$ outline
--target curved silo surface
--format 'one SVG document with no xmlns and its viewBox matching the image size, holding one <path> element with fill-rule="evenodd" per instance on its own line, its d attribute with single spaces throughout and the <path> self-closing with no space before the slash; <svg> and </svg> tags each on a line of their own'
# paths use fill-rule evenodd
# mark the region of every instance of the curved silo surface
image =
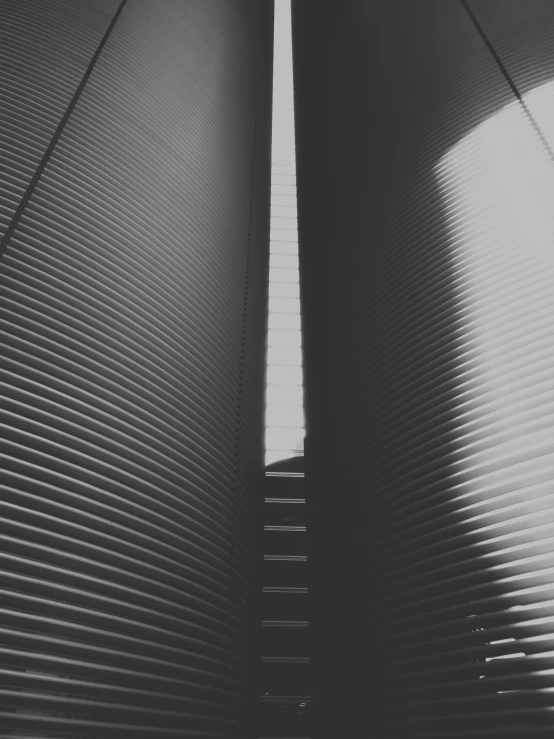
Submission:
<svg viewBox="0 0 554 739">
<path fill-rule="evenodd" d="M 15 205 L 0 266 L 2 364 L 0 382 L 2 413 L 2 572 L 4 613 L 0 630 L 2 661 L 2 730 L 76 736 L 243 736 L 256 698 L 254 627 L 258 617 L 257 562 L 260 487 L 263 480 L 263 372 L 269 233 L 272 3 L 167 2 L 87 3 L 52 3 L 38 9 L 32 1 L 18 3 L 21 13 L 45 15 L 40 44 L 20 44 L 27 68 L 66 64 L 63 46 L 48 24 L 71 35 L 76 22 L 87 50 L 44 130 L 31 118 L 14 141 L 16 178 L 7 182 Z M 11 105 L 23 111 L 44 98 L 43 88 L 21 84 L 4 88 Z M 57 75 L 42 78 L 49 99 L 55 102 Z M 13 13 L 12 3 L 1 3 L 0 14 Z M 34 160 L 25 152 L 37 138 Z M 15 23 L 13 33 L 26 33 L 24 24 Z"/>
</svg>

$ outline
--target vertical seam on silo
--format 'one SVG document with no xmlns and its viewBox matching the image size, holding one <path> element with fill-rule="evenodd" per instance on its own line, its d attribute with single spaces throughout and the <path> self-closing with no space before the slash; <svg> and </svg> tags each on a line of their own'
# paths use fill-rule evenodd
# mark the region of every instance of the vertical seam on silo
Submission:
<svg viewBox="0 0 554 739">
<path fill-rule="evenodd" d="M 240 478 L 241 444 L 241 434 L 243 410 L 243 392 L 245 369 L 245 359 L 248 323 L 248 304 L 250 263 L 252 228 L 253 198 L 255 179 L 258 109 L 260 80 L 258 80 L 255 102 L 255 108 L 253 132 L 253 148 L 251 172 L 251 180 L 249 202 L 249 211 L 245 271 L 245 282 L 243 302 L 243 309 L 239 366 L 239 378 L 235 441 L 235 477 L 233 494 L 230 513 L 232 518 L 230 547 L 231 557 L 231 577 L 237 572 L 236 550 L 237 510 L 237 501 Z M 231 611 L 228 615 L 226 641 L 230 642 L 231 622 Z M 233 595 L 232 578 L 229 583 L 229 596 Z"/>
<path fill-rule="evenodd" d="M 544 135 L 540 127 L 534 118 L 515 83 L 492 43 L 481 26 L 477 18 L 468 4 L 467 0 L 461 0 L 462 4 L 466 10 L 478 32 L 492 55 L 515 96 L 523 108 L 525 113 L 539 137 L 551 160 L 554 164 L 554 153 L 550 145 Z"/>
<path fill-rule="evenodd" d="M 95 52 L 69 104 L 56 129 L 48 147 L 45 152 L 22 198 L 0 243 L 0 261 L 4 254 L 11 238 L 43 173 L 46 166 L 71 114 L 76 105 L 85 86 L 93 70 L 101 52 L 109 37 L 127 1 L 122 0 Z"/>
</svg>

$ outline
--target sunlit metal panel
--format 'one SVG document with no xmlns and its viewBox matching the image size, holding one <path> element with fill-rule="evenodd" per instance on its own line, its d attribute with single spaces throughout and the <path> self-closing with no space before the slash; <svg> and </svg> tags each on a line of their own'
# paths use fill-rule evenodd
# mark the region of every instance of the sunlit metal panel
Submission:
<svg viewBox="0 0 554 739">
<path fill-rule="evenodd" d="M 384 2 L 320 3 L 317 14 L 299 0 L 293 2 L 300 269 L 306 397 L 306 494 L 309 580 L 312 603 L 314 706 L 320 737 L 360 733 L 399 737 L 548 736 L 554 726 L 552 692 L 553 642 L 552 435 L 552 321 L 554 168 L 550 143 L 553 5 L 544 1 L 444 3 L 438 0 Z"/>
</svg>

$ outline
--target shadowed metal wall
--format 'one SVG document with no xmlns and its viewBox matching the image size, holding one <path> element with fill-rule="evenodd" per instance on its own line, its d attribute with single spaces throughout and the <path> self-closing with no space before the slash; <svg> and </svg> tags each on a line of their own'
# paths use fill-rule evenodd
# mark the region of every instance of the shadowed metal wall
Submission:
<svg viewBox="0 0 554 739">
<path fill-rule="evenodd" d="M 306 488 L 313 701 L 319 736 L 432 737 L 549 736 L 552 731 L 552 627 L 553 506 L 554 360 L 552 355 L 554 196 L 552 79 L 554 8 L 550 2 L 409 0 L 325 2 L 292 1 L 300 261 L 306 406 Z"/>
<path fill-rule="evenodd" d="M 260 616 L 260 546 L 263 497 L 263 418 L 269 219 L 273 0 L 130 0 L 123 2 L 0 1 L 0 27 L 6 36 L 0 80 L 6 116 L 2 124 L 2 223 L 4 231 L 0 269 L 1 539 L 0 734 L 80 737 L 251 736 L 258 684 L 256 638 Z"/>
<path fill-rule="evenodd" d="M 0 203 L 0 238 L 4 237 L 7 229 L 70 103 L 120 4 L 120 0 L 86 0 L 78 4 L 60 0 L 51 0 L 47 3 L 37 0 L 5 0 L 1 3 L 0 50 L 0 83 L 2 91 L 2 119 L 0 131 L 1 180 Z"/>
</svg>

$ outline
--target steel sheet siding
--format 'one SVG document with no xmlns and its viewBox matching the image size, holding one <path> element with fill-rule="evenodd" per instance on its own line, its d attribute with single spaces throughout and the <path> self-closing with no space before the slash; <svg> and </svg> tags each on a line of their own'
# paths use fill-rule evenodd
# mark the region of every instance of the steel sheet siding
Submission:
<svg viewBox="0 0 554 739">
<path fill-rule="evenodd" d="M 534 0 L 530 3 L 521 3 L 516 0 L 488 0 L 484 2 L 466 0 L 467 5 L 503 65 L 521 94 L 531 91 L 539 85 L 554 80 L 554 58 L 552 52 L 552 35 L 554 31 L 554 20 L 551 5 L 547 0 Z"/>
<path fill-rule="evenodd" d="M 544 127 L 553 119 L 545 106 L 533 120 L 512 86 L 529 95 L 549 78 L 554 56 L 548 42 L 554 7 L 544 2 L 469 2 L 478 24 L 463 3 L 432 1 L 321 3 L 316 14 L 307 2 L 293 0 L 299 237 L 307 404 L 306 495 L 314 702 L 319 718 L 319 736 L 445 737 L 546 736 L 552 732 L 552 494 L 552 321 L 554 168 Z"/>
<path fill-rule="evenodd" d="M 66 0 L 3 0 L 0 4 L 0 94 L 2 102 L 0 133 L 0 242 L 17 209 L 22 196 L 30 184 L 58 126 L 92 58 L 120 4 L 120 0 L 87 0 L 77 3 Z"/>
<path fill-rule="evenodd" d="M 0 626 L 2 730 L 38 731 L 75 736 L 244 736 L 255 703 L 253 625 L 260 615 L 258 546 L 263 475 L 263 370 L 269 240 L 272 3 L 135 0 L 124 5 L 25 205 L 0 263 L 2 367 L 0 371 L 1 437 L 2 592 L 5 611 Z M 92 39 L 108 3 L 65 4 L 21 2 L 21 15 L 43 24 L 37 32 L 53 68 L 67 64 L 55 35 L 48 44 L 48 28 L 58 26 L 67 6 Z M 37 129 L 46 147 L 72 90 L 53 100 L 50 127 L 29 120 L 14 155 L 24 158 Z M 48 97 L 58 95 L 52 76 L 41 81 Z M 22 46 L 25 65 L 38 64 L 31 46 Z M 87 64 L 79 36 L 70 51 Z M 26 108 L 14 92 L 9 102 L 23 117 Z M 33 165 L 20 171 L 30 178 L 41 153 L 37 147 Z M 31 84 L 26 94 L 31 106 L 39 92 Z"/>
</svg>

